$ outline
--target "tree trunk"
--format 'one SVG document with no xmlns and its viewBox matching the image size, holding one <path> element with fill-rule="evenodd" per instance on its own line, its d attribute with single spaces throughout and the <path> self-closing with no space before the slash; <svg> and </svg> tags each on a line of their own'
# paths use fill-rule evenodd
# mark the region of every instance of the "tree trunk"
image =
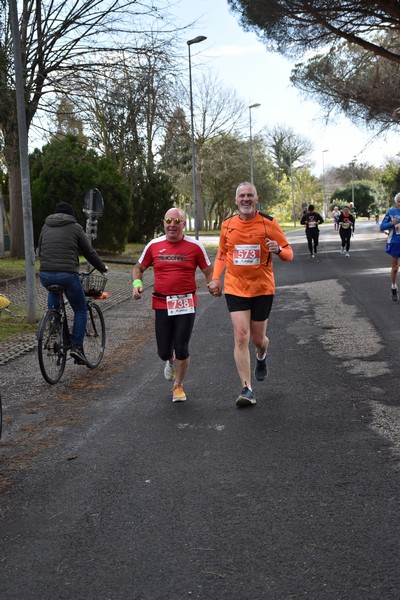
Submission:
<svg viewBox="0 0 400 600">
<path fill-rule="evenodd" d="M 22 259 L 25 257 L 24 248 L 24 233 L 23 222 L 22 199 L 21 170 L 20 169 L 19 151 L 18 132 L 16 127 L 13 132 L 6 138 L 5 148 L 5 159 L 9 177 L 10 216 L 11 227 L 10 232 L 10 257 Z"/>
</svg>

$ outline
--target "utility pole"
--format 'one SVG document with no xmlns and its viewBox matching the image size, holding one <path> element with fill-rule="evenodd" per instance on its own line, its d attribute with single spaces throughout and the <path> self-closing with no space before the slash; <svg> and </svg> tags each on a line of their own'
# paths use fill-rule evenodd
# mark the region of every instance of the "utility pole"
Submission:
<svg viewBox="0 0 400 600">
<path fill-rule="evenodd" d="M 191 56 L 191 51 L 190 49 L 192 44 L 196 44 L 206 40 L 207 36 L 198 36 L 195 38 L 187 41 L 188 49 L 189 79 L 190 110 L 191 124 L 191 135 L 192 157 L 192 167 L 193 189 L 194 216 L 195 238 L 199 240 L 199 218 L 197 188 L 197 170 L 196 166 L 195 143 L 194 120 L 193 98 L 192 79 Z M 203 210 L 200 217 L 203 218 Z"/>
<path fill-rule="evenodd" d="M 15 87 L 17 111 L 20 160 L 23 218 L 24 232 L 25 267 L 27 295 L 27 314 L 29 323 L 33 323 L 37 320 L 36 307 L 36 290 L 35 259 L 31 202 L 30 181 L 28 151 L 28 144 L 25 103 L 24 96 L 24 84 L 21 53 L 20 36 L 18 20 L 17 4 L 16 0 L 9 0 L 10 22 L 12 33 L 14 56 L 15 80 Z"/>
</svg>

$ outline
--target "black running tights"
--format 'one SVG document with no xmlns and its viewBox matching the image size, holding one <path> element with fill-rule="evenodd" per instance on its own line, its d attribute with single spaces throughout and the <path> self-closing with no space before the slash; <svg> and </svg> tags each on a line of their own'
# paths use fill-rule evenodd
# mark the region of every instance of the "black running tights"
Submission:
<svg viewBox="0 0 400 600">
<path fill-rule="evenodd" d="M 167 310 L 161 309 L 155 309 L 155 330 L 158 354 L 163 361 L 167 361 L 172 357 L 175 350 L 175 357 L 179 360 L 184 360 L 189 357 L 189 343 L 194 324 L 195 317 L 195 313 L 186 314 L 174 316 L 168 316 Z"/>
</svg>

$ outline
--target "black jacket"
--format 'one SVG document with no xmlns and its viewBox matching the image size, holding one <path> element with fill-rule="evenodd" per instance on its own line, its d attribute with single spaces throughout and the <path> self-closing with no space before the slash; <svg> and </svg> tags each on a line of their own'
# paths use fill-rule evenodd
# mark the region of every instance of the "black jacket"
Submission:
<svg viewBox="0 0 400 600">
<path fill-rule="evenodd" d="M 312 212 L 306 212 L 302 217 L 300 222 L 302 225 L 306 225 L 306 230 L 309 229 L 313 229 L 318 230 L 318 225 L 323 223 L 325 221 L 324 220 L 320 214 L 314 211 L 310 211 Z"/>
<path fill-rule="evenodd" d="M 48 272 L 60 272 L 77 273 L 79 270 L 79 255 L 83 255 L 95 268 L 102 272 L 106 272 L 106 267 L 92 246 L 85 232 L 74 216 L 62 213 L 56 213 L 47 217 L 41 231 L 39 239 L 38 254 L 40 261 L 40 270 Z"/>
</svg>

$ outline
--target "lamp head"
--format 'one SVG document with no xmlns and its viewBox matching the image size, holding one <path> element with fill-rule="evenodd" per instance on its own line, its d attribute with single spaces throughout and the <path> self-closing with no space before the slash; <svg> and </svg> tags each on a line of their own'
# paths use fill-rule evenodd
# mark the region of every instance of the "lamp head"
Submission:
<svg viewBox="0 0 400 600">
<path fill-rule="evenodd" d="M 193 44 L 199 43 L 207 39 L 207 37 L 205 36 L 198 36 L 195 38 L 187 41 L 187 45 L 189 45 L 189 46 Z"/>
<path fill-rule="evenodd" d="M 261 104 L 259 103 L 255 103 L 251 105 L 250 104 L 249 109 L 254 108 L 261 106 Z"/>
</svg>

